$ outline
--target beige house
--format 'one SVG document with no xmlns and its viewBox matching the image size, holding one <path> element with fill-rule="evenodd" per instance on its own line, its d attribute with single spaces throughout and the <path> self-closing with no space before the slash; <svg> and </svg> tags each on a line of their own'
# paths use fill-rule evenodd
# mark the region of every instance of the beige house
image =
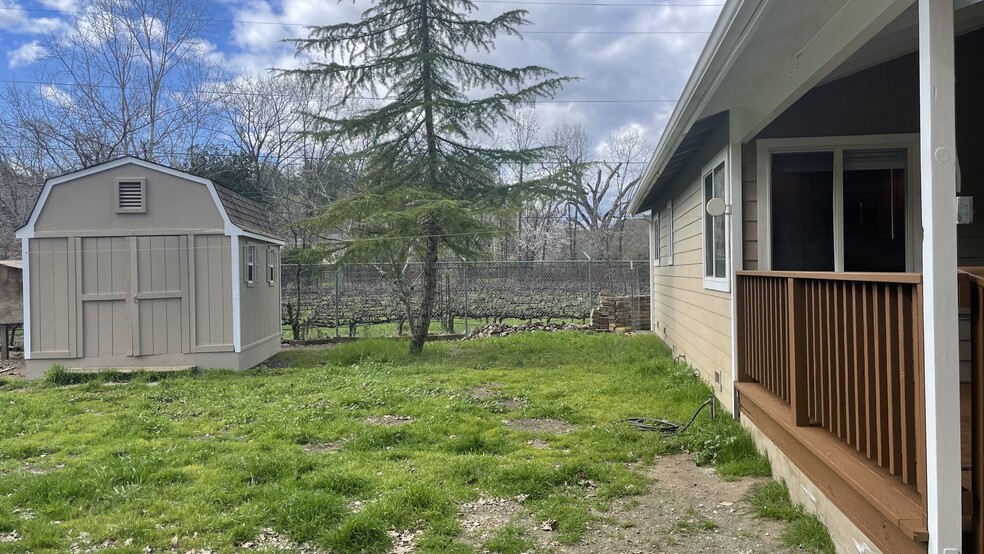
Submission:
<svg viewBox="0 0 984 554">
<path fill-rule="evenodd" d="M 984 70 L 984 2 L 971 0 L 728 0 L 649 164 L 630 209 L 651 214 L 652 318 L 654 331 L 700 373 L 769 455 L 776 475 L 787 480 L 792 497 L 819 515 L 830 530 L 839 552 L 984 552 L 984 269 L 984 217 L 973 214 L 973 200 L 984 203 Z"/>
<path fill-rule="evenodd" d="M 201 367 L 243 369 L 258 364 L 279 351 L 281 339 L 279 241 L 261 205 L 206 179 L 132 157 L 126 157 L 48 180 L 26 224 L 16 232 L 22 242 L 23 264 L 24 342 L 28 376 L 40 377 L 55 363 L 71 369 Z"/>
</svg>

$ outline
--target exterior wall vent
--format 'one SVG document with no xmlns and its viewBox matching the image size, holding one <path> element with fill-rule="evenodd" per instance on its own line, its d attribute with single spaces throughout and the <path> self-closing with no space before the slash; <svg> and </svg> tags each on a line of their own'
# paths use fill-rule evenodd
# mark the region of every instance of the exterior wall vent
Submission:
<svg viewBox="0 0 984 554">
<path fill-rule="evenodd" d="M 118 179 L 116 182 L 117 199 L 116 200 L 116 213 L 146 213 L 146 192 L 145 179 L 140 179 Z"/>
</svg>

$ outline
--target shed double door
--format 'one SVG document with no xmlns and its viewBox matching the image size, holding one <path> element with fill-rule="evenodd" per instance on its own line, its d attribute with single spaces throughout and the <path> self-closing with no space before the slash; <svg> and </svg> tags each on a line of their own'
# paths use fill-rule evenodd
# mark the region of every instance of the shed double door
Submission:
<svg viewBox="0 0 984 554">
<path fill-rule="evenodd" d="M 188 352 L 188 267 L 187 238 L 183 236 L 148 236 L 144 237 L 81 237 L 79 247 L 81 318 L 79 329 L 83 357 L 100 357 L 141 356 Z"/>
</svg>

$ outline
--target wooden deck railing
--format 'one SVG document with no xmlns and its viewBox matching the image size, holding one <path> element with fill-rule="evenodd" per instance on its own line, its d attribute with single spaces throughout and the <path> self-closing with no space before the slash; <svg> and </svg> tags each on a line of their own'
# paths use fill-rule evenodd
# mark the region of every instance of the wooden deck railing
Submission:
<svg viewBox="0 0 984 554">
<path fill-rule="evenodd" d="M 979 552 L 984 551 L 984 470 L 984 413 L 984 347 L 984 268 L 961 268 L 960 277 L 961 292 L 965 293 L 970 309 L 971 378 L 970 389 L 970 443 L 971 481 L 970 532 L 973 538 L 973 551 Z"/>
<path fill-rule="evenodd" d="M 821 427 L 854 450 L 870 464 L 899 479 L 903 485 L 917 494 L 925 510 L 925 406 L 923 390 L 921 274 L 880 273 L 739 272 L 736 281 L 738 382 L 756 382 L 786 404 L 795 427 Z"/>
</svg>

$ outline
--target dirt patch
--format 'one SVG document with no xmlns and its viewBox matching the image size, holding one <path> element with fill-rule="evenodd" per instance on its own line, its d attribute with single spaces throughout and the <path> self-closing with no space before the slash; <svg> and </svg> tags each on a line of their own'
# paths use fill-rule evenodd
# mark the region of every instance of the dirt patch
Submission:
<svg viewBox="0 0 984 554">
<path fill-rule="evenodd" d="M 459 513 L 459 519 L 462 529 L 462 541 L 474 547 L 477 547 L 488 540 L 499 529 L 508 525 L 519 525 L 527 529 L 531 524 L 530 515 L 521 506 L 517 499 L 508 499 L 483 497 L 474 502 L 463 504 Z"/>
<path fill-rule="evenodd" d="M 468 391 L 468 395 L 473 399 L 478 400 L 487 400 L 496 397 L 500 394 L 498 390 L 499 385 L 496 383 L 488 383 L 488 384 L 474 388 Z"/>
<path fill-rule="evenodd" d="M 604 520 L 592 524 L 577 545 L 562 545 L 558 542 L 556 522 L 539 520 L 522 507 L 523 496 L 509 499 L 483 497 L 461 507 L 459 518 L 463 530 L 461 540 L 478 548 L 504 526 L 514 525 L 526 530 L 541 548 L 557 554 L 594 554 L 600 552 L 635 554 L 729 553 L 738 554 L 765 553 L 788 554 L 796 551 L 783 546 L 779 538 L 783 530 L 781 523 L 755 518 L 743 500 L 751 486 L 763 480 L 749 478 L 734 482 L 723 481 L 711 469 L 696 467 L 686 454 L 658 458 L 643 471 L 653 482 L 647 494 L 616 501 L 609 512 L 595 514 Z"/>
<path fill-rule="evenodd" d="M 309 543 L 298 544 L 287 537 L 270 528 L 263 528 L 254 540 L 242 543 L 239 547 L 244 550 L 254 550 L 273 551 L 290 552 L 302 554 L 318 554 L 327 553 L 327 551 L 322 550 Z"/>
<path fill-rule="evenodd" d="M 710 468 L 695 467 L 689 456 L 683 454 L 658 458 L 644 472 L 654 482 L 647 494 L 617 501 L 610 513 L 598 515 L 611 518 L 612 522 L 593 525 L 579 545 L 558 548 L 560 553 L 585 554 L 598 552 L 681 553 L 688 552 L 727 553 L 793 553 L 778 540 L 783 528 L 780 523 L 756 518 L 743 500 L 749 488 L 762 480 L 749 478 L 733 482 L 722 481 Z M 542 543 L 549 537 L 538 537 Z"/>
<path fill-rule="evenodd" d="M 535 449 L 542 450 L 549 448 L 549 443 L 539 438 L 535 438 L 526 442 L 526 443 Z"/>
<path fill-rule="evenodd" d="M 302 450 L 306 453 L 330 453 L 339 452 L 344 446 L 344 441 L 328 441 L 330 442 L 318 443 L 311 443 L 302 445 Z"/>
<path fill-rule="evenodd" d="M 506 426 L 516 430 L 530 432 L 541 432 L 555 434 L 566 434 L 576 429 L 576 426 L 560 420 L 541 418 L 524 418 L 505 422 Z"/>
<path fill-rule="evenodd" d="M 388 414 L 381 416 L 372 416 L 366 419 L 367 422 L 374 425 L 391 426 L 397 426 L 407 424 L 412 422 L 413 418 L 409 416 L 393 415 Z"/>
<path fill-rule="evenodd" d="M 506 398 L 502 398 L 502 393 L 499 389 L 500 385 L 496 383 L 489 383 L 475 388 L 468 391 L 469 398 L 476 400 L 497 405 L 500 408 L 506 410 L 516 410 L 521 409 L 527 406 L 527 401 L 518 397 Z"/>
</svg>

